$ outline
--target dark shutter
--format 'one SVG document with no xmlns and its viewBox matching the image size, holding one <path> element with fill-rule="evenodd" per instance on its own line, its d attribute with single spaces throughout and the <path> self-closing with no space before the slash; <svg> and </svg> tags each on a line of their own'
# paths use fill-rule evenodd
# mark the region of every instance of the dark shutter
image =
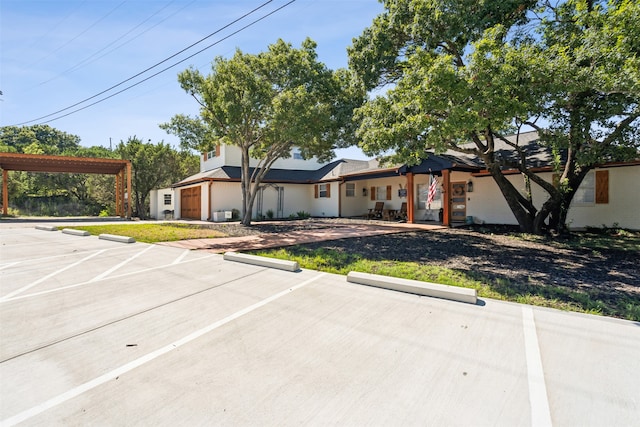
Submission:
<svg viewBox="0 0 640 427">
<path fill-rule="evenodd" d="M 599 170 L 595 172 L 595 204 L 605 204 L 609 203 L 609 194 L 608 190 L 609 186 L 609 170 Z"/>
</svg>

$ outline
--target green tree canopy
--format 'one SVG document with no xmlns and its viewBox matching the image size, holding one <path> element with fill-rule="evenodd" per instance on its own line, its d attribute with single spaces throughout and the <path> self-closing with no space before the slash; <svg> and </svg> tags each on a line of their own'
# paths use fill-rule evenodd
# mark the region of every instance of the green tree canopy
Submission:
<svg viewBox="0 0 640 427">
<path fill-rule="evenodd" d="M 155 144 L 150 142 L 146 143 L 134 136 L 129 138 L 126 142 L 122 141 L 118 144 L 116 151 L 122 159 L 130 160 L 132 165 L 132 194 L 129 198 L 135 215 L 143 219 L 147 218 L 148 198 L 149 194 L 152 189 L 168 186 L 185 176 L 196 172 L 198 167 L 198 160 L 196 156 L 178 152 L 169 145 L 162 142 Z"/>
<path fill-rule="evenodd" d="M 204 152 L 211 150 L 215 145 L 226 144 L 240 147 L 242 155 L 241 174 L 242 200 L 242 224 L 250 226 L 253 204 L 261 181 L 277 159 L 289 157 L 292 147 L 298 147 L 305 158 L 316 156 L 322 161 L 334 157 L 333 149 L 354 144 L 354 126 L 351 120 L 353 109 L 363 101 L 364 93 L 346 70 L 331 71 L 317 59 L 315 42 L 307 38 L 298 50 L 281 40 L 270 46 L 267 51 L 256 55 L 246 54 L 238 50 L 230 60 L 218 57 L 213 61 L 211 74 L 205 76 L 195 69 L 186 70 L 179 75 L 180 85 L 200 104 L 200 116 L 195 118 L 179 115 L 160 127 L 179 136 L 184 146 Z M 250 172 L 249 158 L 259 159 L 259 165 Z"/>
<path fill-rule="evenodd" d="M 21 126 L 8 126 L 0 127 L 0 151 L 33 154 L 62 155 L 62 153 L 80 148 L 80 138 L 46 125 Z"/>
<path fill-rule="evenodd" d="M 515 0 L 384 0 L 385 10 L 349 49 L 351 67 L 369 89 L 389 85 L 387 92 L 366 103 L 357 113 L 362 149 L 371 155 L 394 149 L 396 161 L 415 162 L 427 155 L 426 150 L 441 152 L 451 149 L 476 155 L 485 163 L 523 230 L 541 233 L 547 219 L 554 228 L 563 229 L 569 204 L 586 173 L 599 163 L 614 159 L 638 156 L 640 81 L 640 4 L 630 0 L 603 2 L 592 0 L 547 1 Z M 562 186 L 555 187 L 532 172 L 522 147 L 508 141 L 504 135 L 520 131 L 524 125 L 537 130 L 544 145 L 557 155 Z M 500 172 L 503 167 L 519 168 L 527 182 L 533 181 L 548 193 L 549 198 L 540 209 L 533 205 L 530 194 L 523 194 Z M 498 140 L 510 145 L 513 153 L 504 157 L 494 149 Z"/>
</svg>

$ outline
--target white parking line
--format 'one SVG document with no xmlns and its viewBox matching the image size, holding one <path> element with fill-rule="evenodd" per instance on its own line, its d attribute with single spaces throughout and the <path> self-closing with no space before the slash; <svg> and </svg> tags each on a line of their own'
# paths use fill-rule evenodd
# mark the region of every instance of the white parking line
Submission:
<svg viewBox="0 0 640 427">
<path fill-rule="evenodd" d="M 64 253 L 57 255 L 46 256 L 37 258 L 27 258 L 16 261 L 8 265 L 9 266 L 20 264 L 31 264 L 51 260 L 58 258 L 67 257 L 70 255 L 79 255 L 87 253 L 94 253 L 95 249 L 91 250 L 86 250 Z M 131 249 L 125 246 L 112 247 L 114 248 L 103 249 L 103 251 L 119 251 Z M 5 266 L 0 268 L 6 268 Z"/>
<path fill-rule="evenodd" d="M 189 253 L 190 251 L 191 250 L 187 249 L 183 251 L 183 252 L 179 257 L 174 260 L 172 264 L 176 264 L 180 263 Z"/>
<path fill-rule="evenodd" d="M 125 265 L 143 254 L 155 246 L 149 244 L 149 246 L 118 264 L 88 281 L 90 282 L 94 282 L 102 279 Z"/>
<path fill-rule="evenodd" d="M 234 320 L 270 303 L 282 297 L 315 281 L 326 274 L 321 273 L 307 280 L 286 290 L 273 295 L 257 303 L 250 306 L 194 332 L 182 338 L 143 356 L 92 380 L 73 388 L 34 407 L 17 414 L 0 422 L 0 425 L 8 427 L 22 422 L 95 388 L 131 371 L 157 358 L 193 341 L 210 332 Z"/>
<path fill-rule="evenodd" d="M 1 266 L 0 265 L 0 270 L 11 267 L 15 265 L 19 264 L 19 262 L 10 262 L 12 263 L 5 264 Z"/>
<path fill-rule="evenodd" d="M 14 296 L 19 294 L 55 276 L 60 273 L 72 268 L 82 263 L 87 260 L 103 253 L 106 250 L 100 250 L 76 262 L 58 270 L 31 283 L 0 298 L 0 302 L 3 302 Z"/>
<path fill-rule="evenodd" d="M 552 426 L 550 411 L 539 347 L 535 323 L 532 308 L 528 306 L 522 306 L 525 351 L 527 368 L 530 406 L 531 410 L 531 422 L 533 427 L 544 426 Z"/>
<path fill-rule="evenodd" d="M 29 298 L 70 289 L 95 283 L 97 282 L 86 281 L 57 288 L 25 295 L 22 295 L 9 298 L 9 297 L 0 298 L 0 303 L 4 303 L 21 299 Z M 164 264 L 159 266 L 134 271 L 110 277 L 110 280 L 142 273 L 169 267 L 174 264 Z M 220 255 L 214 254 L 213 254 L 182 262 L 185 263 L 195 262 L 214 257 Z"/>
</svg>

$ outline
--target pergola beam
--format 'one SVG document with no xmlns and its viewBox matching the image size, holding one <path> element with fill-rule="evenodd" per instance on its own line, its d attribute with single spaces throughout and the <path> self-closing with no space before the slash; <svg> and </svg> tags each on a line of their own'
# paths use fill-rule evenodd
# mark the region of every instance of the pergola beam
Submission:
<svg viewBox="0 0 640 427">
<path fill-rule="evenodd" d="M 3 171 L 3 214 L 8 215 L 8 171 L 44 172 L 55 173 L 79 173 L 102 174 L 111 174 L 116 176 L 116 214 L 125 217 L 124 181 L 127 176 L 127 193 L 131 198 L 131 162 L 127 160 L 57 156 L 14 153 L 0 153 L 0 167 Z M 126 217 L 131 218 L 131 207 L 129 202 L 127 208 Z M 120 184 L 120 191 L 117 190 Z"/>
</svg>

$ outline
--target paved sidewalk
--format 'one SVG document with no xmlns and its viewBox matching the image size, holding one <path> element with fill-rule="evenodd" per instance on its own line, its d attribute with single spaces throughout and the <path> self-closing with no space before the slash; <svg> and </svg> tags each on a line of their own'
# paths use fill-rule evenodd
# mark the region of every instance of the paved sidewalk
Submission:
<svg viewBox="0 0 640 427">
<path fill-rule="evenodd" d="M 289 246 L 308 243 L 358 237 L 366 237 L 379 235 L 400 233 L 415 230 L 429 230 L 447 228 L 439 225 L 394 223 L 392 224 L 377 223 L 332 224 L 325 228 L 292 231 L 281 233 L 269 233 L 238 237 L 206 239 L 195 239 L 158 243 L 161 245 L 193 250 L 203 250 L 214 253 L 218 253 L 256 250 Z"/>
</svg>

